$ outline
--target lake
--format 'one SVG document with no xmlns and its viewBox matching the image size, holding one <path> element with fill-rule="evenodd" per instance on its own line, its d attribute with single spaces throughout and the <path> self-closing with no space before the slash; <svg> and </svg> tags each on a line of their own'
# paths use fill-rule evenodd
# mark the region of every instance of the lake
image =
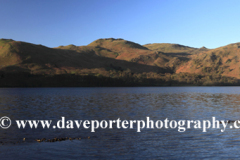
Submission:
<svg viewBox="0 0 240 160">
<path fill-rule="evenodd" d="M 29 127 L 24 129 L 18 129 L 15 120 L 52 120 L 55 122 L 63 116 L 68 120 L 115 120 L 119 118 L 129 120 L 146 120 L 147 116 L 154 120 L 163 120 L 167 118 L 170 120 L 210 120 L 214 117 L 219 120 L 235 120 L 240 119 L 240 87 L 118 87 L 114 87 L 104 88 L 0 88 L 0 117 L 6 116 L 12 119 L 12 126 L 7 129 L 0 129 L 0 155 L 1 159 L 141 159 L 175 159 L 194 158 L 203 159 L 203 158 L 214 159 L 225 158 L 232 159 L 240 157 L 240 130 L 227 128 L 224 133 L 217 129 L 208 129 L 206 133 L 199 129 L 190 128 L 184 132 L 180 132 L 176 129 L 144 129 L 140 132 L 136 132 L 136 129 L 96 129 L 96 132 L 92 132 L 88 129 L 81 128 L 69 129 L 30 129 Z M 52 139 L 56 137 L 81 137 L 81 140 L 68 140 L 57 142 L 43 142 L 39 143 L 35 140 L 40 138 Z"/>
</svg>

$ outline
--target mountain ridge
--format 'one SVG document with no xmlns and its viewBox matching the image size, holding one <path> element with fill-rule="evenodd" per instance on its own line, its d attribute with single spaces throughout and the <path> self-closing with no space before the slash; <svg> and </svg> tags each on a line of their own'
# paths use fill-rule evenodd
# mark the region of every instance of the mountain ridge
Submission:
<svg viewBox="0 0 240 160">
<path fill-rule="evenodd" d="M 139 85 L 148 83 L 149 79 L 154 80 L 159 85 L 168 85 L 170 81 L 172 85 L 176 84 L 195 85 L 234 84 L 238 84 L 238 79 L 240 79 L 240 53 L 240 43 L 234 43 L 213 49 L 207 49 L 206 47 L 196 48 L 178 44 L 164 43 L 155 43 L 142 45 L 122 39 L 106 38 L 96 40 L 85 46 L 68 45 L 51 48 L 26 42 L 16 41 L 9 39 L 0 39 L 0 70 L 3 74 L 24 73 L 35 76 L 39 75 L 44 76 L 73 75 L 78 76 L 109 77 L 108 78 L 126 80 L 130 78 L 135 81 Z M 209 78 L 209 76 L 218 77 L 217 79 Z M 130 83 L 134 86 L 134 81 Z"/>
</svg>

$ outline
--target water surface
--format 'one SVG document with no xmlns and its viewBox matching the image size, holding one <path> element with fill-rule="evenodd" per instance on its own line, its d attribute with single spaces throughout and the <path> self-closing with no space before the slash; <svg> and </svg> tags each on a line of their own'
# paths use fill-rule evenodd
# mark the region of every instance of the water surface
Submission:
<svg viewBox="0 0 240 160">
<path fill-rule="evenodd" d="M 145 120 L 147 116 L 154 120 L 163 120 L 167 118 L 170 120 L 205 120 L 215 117 L 220 120 L 223 119 L 240 119 L 240 87 L 132 87 L 122 87 L 116 88 L 111 88 L 4 88 L 0 89 L 0 117 L 5 116 L 11 117 L 12 121 L 22 119 L 49 119 L 55 122 L 63 116 L 68 120 L 115 120 L 119 118 L 129 120 Z M 126 159 L 141 158 L 152 159 L 207 158 L 212 159 L 227 158 L 231 159 L 239 157 L 240 142 L 239 129 L 228 129 L 223 133 L 218 129 L 210 129 L 204 133 L 198 129 L 188 129 L 184 132 L 180 133 L 175 129 L 145 129 L 141 132 L 137 134 L 136 129 L 98 129 L 93 134 L 87 129 L 32 129 L 28 128 L 24 129 L 18 129 L 13 121 L 12 126 L 6 130 L 0 129 L 0 140 L 5 144 L 0 146 L 0 154 L 1 158 L 10 159 L 16 158 L 27 159 L 72 159 L 86 158 L 95 159 Z M 57 137 L 82 137 L 82 140 L 65 141 L 50 143 L 37 143 L 34 139 L 41 138 L 54 138 Z M 22 138 L 26 138 L 26 142 L 22 143 Z"/>
</svg>

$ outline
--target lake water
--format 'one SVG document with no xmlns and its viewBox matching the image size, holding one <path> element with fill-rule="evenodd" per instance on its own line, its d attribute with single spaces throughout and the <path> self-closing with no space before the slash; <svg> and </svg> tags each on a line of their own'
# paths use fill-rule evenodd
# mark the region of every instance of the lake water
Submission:
<svg viewBox="0 0 240 160">
<path fill-rule="evenodd" d="M 7 116 L 12 119 L 12 126 L 8 129 L 0 129 L 0 159 L 109 159 L 165 159 L 204 158 L 215 159 L 224 158 L 232 159 L 240 157 L 240 129 L 226 129 L 225 133 L 217 129 L 208 129 L 205 133 L 200 129 L 188 129 L 184 132 L 180 133 L 175 129 L 143 129 L 141 133 L 136 132 L 136 128 L 132 129 L 98 129 L 93 133 L 88 129 L 32 129 L 28 128 L 24 129 L 18 129 L 14 120 L 39 120 L 52 120 L 55 122 L 63 116 L 68 120 L 115 120 L 119 118 L 129 120 L 146 120 L 147 116 L 154 120 L 163 120 L 167 118 L 170 120 L 211 120 L 212 116 L 220 120 L 233 120 L 240 119 L 240 87 L 136 87 L 111 88 L 4 88 L 0 89 L 0 117 Z M 70 140 L 52 143 L 48 142 L 39 143 L 34 140 L 41 138 L 51 139 L 56 137 L 81 137 L 81 140 Z M 27 138 L 24 142 L 22 138 Z"/>
</svg>

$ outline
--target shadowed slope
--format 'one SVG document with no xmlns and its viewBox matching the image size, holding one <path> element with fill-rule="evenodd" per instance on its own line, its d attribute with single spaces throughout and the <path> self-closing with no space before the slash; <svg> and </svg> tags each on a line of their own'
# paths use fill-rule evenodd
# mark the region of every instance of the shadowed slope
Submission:
<svg viewBox="0 0 240 160">
<path fill-rule="evenodd" d="M 54 49 L 50 48 L 40 45 L 36 45 L 28 43 L 16 41 L 8 40 L 1 40 L 2 43 L 0 51 L 0 58 L 5 60 L 3 64 L 2 62 L 1 70 L 8 71 L 23 71 L 30 72 L 34 74 L 62 74 L 66 73 L 83 74 L 94 73 L 94 74 L 106 72 L 110 70 L 119 70 L 121 71 L 129 69 L 133 72 L 139 73 L 144 72 L 151 72 L 151 71 L 159 73 L 172 72 L 168 69 L 161 68 L 159 67 L 146 65 L 122 60 L 114 59 L 114 57 L 106 57 L 106 51 L 110 55 L 115 53 L 107 49 L 99 47 L 87 46 L 82 46 L 78 47 L 73 45 L 66 46 L 62 46 Z M 104 56 L 100 55 L 104 53 Z"/>
</svg>

